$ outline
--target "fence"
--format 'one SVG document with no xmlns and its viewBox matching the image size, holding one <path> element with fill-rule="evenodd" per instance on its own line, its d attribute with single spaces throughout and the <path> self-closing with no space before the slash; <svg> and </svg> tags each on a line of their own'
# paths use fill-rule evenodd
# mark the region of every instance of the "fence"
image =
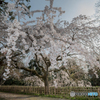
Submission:
<svg viewBox="0 0 100 100">
<path fill-rule="evenodd" d="M 100 87 L 57 87 L 59 88 L 50 87 L 49 91 L 49 95 L 57 95 L 65 97 L 70 97 L 70 93 L 71 91 L 78 92 L 98 92 L 100 98 Z M 45 93 L 44 88 L 45 87 L 40 87 L 26 86 L 0 86 L 0 91 L 3 92 L 3 91 L 8 92 L 19 93 L 34 94 L 44 94 Z"/>
</svg>

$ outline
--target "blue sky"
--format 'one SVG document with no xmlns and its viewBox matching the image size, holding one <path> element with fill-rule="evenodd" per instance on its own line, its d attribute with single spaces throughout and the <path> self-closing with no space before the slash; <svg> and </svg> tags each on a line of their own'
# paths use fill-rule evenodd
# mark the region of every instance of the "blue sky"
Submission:
<svg viewBox="0 0 100 100">
<path fill-rule="evenodd" d="M 72 19 L 72 18 L 76 17 L 81 14 L 84 15 L 90 16 L 94 14 L 95 12 L 95 3 L 99 2 L 97 1 L 99 0 L 54 0 L 54 2 L 53 6 L 58 7 L 62 7 L 62 10 L 66 11 L 65 12 L 60 18 L 63 20 L 71 21 Z M 43 0 L 30 0 L 31 7 L 31 11 L 34 10 L 40 10 L 44 9 L 45 5 L 49 5 L 49 1 Z M 26 21 L 30 20 L 34 20 L 37 16 L 41 16 L 39 15 L 41 14 L 37 13 L 35 14 L 34 14 L 33 18 L 29 19 L 30 18 L 26 17 Z M 8 1 L 10 2 L 10 0 L 5 0 Z"/>
<path fill-rule="evenodd" d="M 66 13 L 62 15 L 61 18 L 62 19 L 69 21 L 71 21 L 73 17 L 75 17 L 81 14 L 89 16 L 93 15 L 95 12 L 95 3 L 99 0 L 54 0 L 54 2 L 53 6 L 58 7 L 62 7 L 62 10 L 66 11 L 64 12 Z M 41 0 L 31 0 L 31 5 L 32 5 L 31 9 L 35 10 L 40 9 L 42 9 L 46 6 L 44 5 L 49 5 L 49 1 Z"/>
<path fill-rule="evenodd" d="M 63 20 L 71 21 L 72 19 L 73 18 L 81 14 L 89 16 L 93 15 L 95 12 L 95 2 L 96 4 L 98 0 L 54 0 L 54 2 L 53 6 L 58 7 L 62 7 L 62 10 L 66 11 L 65 12 L 60 18 Z M 49 1 L 41 0 L 31 0 L 30 5 L 31 3 L 32 8 L 31 6 L 31 10 L 33 10 L 44 9 L 45 5 L 49 5 Z M 33 19 L 40 14 L 35 14 L 33 18 L 31 19 Z"/>
</svg>

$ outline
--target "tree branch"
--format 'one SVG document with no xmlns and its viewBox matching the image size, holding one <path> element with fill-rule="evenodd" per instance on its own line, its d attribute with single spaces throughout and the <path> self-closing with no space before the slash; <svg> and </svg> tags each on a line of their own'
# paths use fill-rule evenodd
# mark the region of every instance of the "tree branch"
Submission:
<svg viewBox="0 0 100 100">
<path fill-rule="evenodd" d="M 48 68 L 48 65 L 44 57 L 43 56 L 41 52 L 40 54 L 46 65 Z"/>
<path fill-rule="evenodd" d="M 16 60 L 15 62 L 12 58 L 12 60 L 15 64 L 16 65 L 12 64 L 16 67 L 14 68 L 22 69 L 26 71 L 34 73 L 34 74 L 40 78 L 42 78 L 44 77 L 40 75 L 37 73 L 38 72 L 33 69 L 30 69 L 22 66 L 18 66 L 16 62 Z"/>
<path fill-rule="evenodd" d="M 42 70 L 45 74 L 45 68 L 44 70 L 43 66 L 40 65 L 38 59 L 37 60 L 37 55 L 35 53 L 36 59 L 36 61 L 39 67 L 43 69 Z"/>
<path fill-rule="evenodd" d="M 0 45 L 1 44 L 5 47 L 7 46 L 5 45 L 0 41 Z"/>
<path fill-rule="evenodd" d="M 62 39 L 54 37 L 54 39 L 62 41 L 65 43 L 67 43 L 71 45 L 72 45 L 74 44 L 68 41 L 66 41 Z"/>
<path fill-rule="evenodd" d="M 63 66 L 62 66 L 58 69 L 54 69 L 49 71 L 49 72 L 53 72 L 51 71 L 57 72 L 66 68 Z"/>
</svg>

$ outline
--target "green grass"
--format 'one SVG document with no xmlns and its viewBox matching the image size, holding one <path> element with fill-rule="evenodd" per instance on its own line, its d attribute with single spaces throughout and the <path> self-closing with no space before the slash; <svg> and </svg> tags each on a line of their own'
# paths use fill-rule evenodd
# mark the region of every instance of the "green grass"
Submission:
<svg viewBox="0 0 100 100">
<path fill-rule="evenodd" d="M 67 95 L 63 96 L 65 95 L 47 95 L 43 94 L 29 93 L 24 93 L 20 92 L 22 93 L 17 92 L 17 93 L 5 91 L 1 91 L 1 92 L 10 93 L 18 94 L 29 95 L 33 95 L 39 97 L 44 97 L 57 98 L 65 99 L 72 100 L 100 100 L 100 98 L 96 97 L 71 97 Z M 0 100 L 5 100 L 7 99 L 0 98 Z"/>
<path fill-rule="evenodd" d="M 71 98 L 71 100 L 100 100 L 100 98 L 96 97 L 75 97 Z"/>
<path fill-rule="evenodd" d="M 0 100 L 7 100 L 5 99 L 0 97 Z"/>
</svg>

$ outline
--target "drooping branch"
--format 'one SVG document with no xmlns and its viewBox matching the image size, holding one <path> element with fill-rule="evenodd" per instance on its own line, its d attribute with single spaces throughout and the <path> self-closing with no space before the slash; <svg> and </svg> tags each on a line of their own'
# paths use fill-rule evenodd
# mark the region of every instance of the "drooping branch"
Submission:
<svg viewBox="0 0 100 100">
<path fill-rule="evenodd" d="M 14 54 L 11 58 L 12 59 L 15 57 L 19 56 L 23 53 L 16 53 L 18 54 Z M 6 60 L 6 56 L 2 56 L 4 57 L 0 57 L 0 59 L 2 62 L 5 58 Z"/>
<path fill-rule="evenodd" d="M 54 39 L 59 40 L 65 43 L 69 43 L 67 44 L 72 45 L 74 44 L 68 41 L 62 40 L 64 39 L 54 37 Z"/>
<path fill-rule="evenodd" d="M 28 32 L 25 33 L 27 33 L 27 37 L 31 40 L 31 45 L 32 47 L 32 43 L 34 40 L 32 38 L 32 36 L 31 38 Z"/>
<path fill-rule="evenodd" d="M 15 66 L 15 68 L 22 69 L 26 71 L 34 73 L 34 74 L 40 78 L 43 78 L 43 76 L 39 75 L 36 70 L 27 68 L 23 66 L 18 66 L 18 65 L 16 61 L 12 59 L 13 63 L 14 61 L 13 66 Z"/>
</svg>

